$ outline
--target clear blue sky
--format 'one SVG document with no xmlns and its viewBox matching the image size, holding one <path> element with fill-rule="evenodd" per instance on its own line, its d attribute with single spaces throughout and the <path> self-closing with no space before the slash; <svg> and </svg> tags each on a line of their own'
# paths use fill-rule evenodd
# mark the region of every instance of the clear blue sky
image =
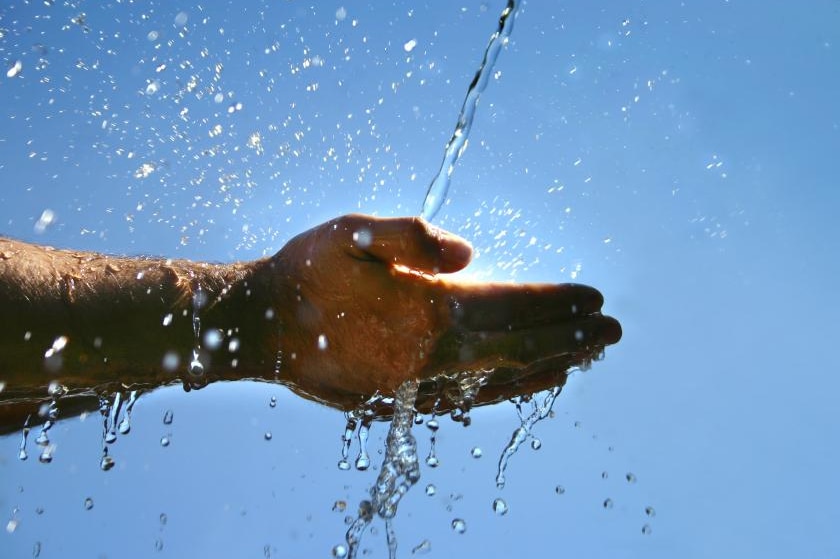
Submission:
<svg viewBox="0 0 840 559">
<path fill-rule="evenodd" d="M 504 491 L 494 488 L 496 458 L 519 421 L 510 403 L 478 411 L 469 429 L 444 420 L 438 438 L 441 468 L 425 468 L 395 522 L 402 557 L 427 538 L 434 557 L 545 555 L 636 557 L 835 557 L 840 553 L 837 395 L 838 223 L 837 155 L 840 151 L 840 6 L 819 0 L 804 6 L 756 0 L 661 2 L 543 2 L 526 2 L 479 107 L 469 146 L 454 174 L 450 200 L 436 221 L 473 241 L 478 254 L 471 272 L 481 279 L 582 282 L 597 286 L 607 297 L 605 310 L 622 321 L 625 338 L 588 372 L 575 374 L 555 405 L 556 416 L 536 426 L 541 449 L 524 448 L 513 459 Z M 416 215 L 503 2 L 447 2 L 399 3 L 209 2 L 203 5 L 162 2 L 5 2 L 0 11 L 0 233 L 36 242 L 117 253 L 152 254 L 224 261 L 272 254 L 293 234 L 343 212 Z M 86 556 L 168 556 L 270 557 L 328 557 L 376 472 L 338 471 L 343 415 L 294 398 L 283 388 L 242 383 L 188 393 L 172 388 L 140 398 L 131 433 L 113 445 L 114 471 L 100 472 L 101 421 L 71 419 L 52 430 L 56 458 L 50 465 L 17 460 L 18 437 L 0 438 L 0 518 L 16 527 L 0 533 L 0 555 L 53 557 Z M 383 527 L 365 540 L 372 557 L 387 557 Z M 369 444 L 376 465 L 387 425 L 376 424 Z M 511 512 L 499 518 L 490 507 L 496 496 L 506 499 Z M 464 535 L 450 530 L 454 517 L 467 521 Z M 421 454 L 429 449 L 423 427 L 417 431 Z M 349 503 L 345 513 L 332 511 L 336 499 Z M 161 421 L 168 408 L 175 413 L 171 426 Z M 429 482 L 439 489 L 433 498 L 423 492 Z"/>
</svg>

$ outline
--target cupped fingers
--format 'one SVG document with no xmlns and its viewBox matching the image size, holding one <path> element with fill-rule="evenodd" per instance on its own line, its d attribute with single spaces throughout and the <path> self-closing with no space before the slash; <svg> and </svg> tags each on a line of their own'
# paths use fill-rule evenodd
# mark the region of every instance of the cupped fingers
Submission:
<svg viewBox="0 0 840 559">
<path fill-rule="evenodd" d="M 594 314 L 577 319 L 547 325 L 508 331 L 452 331 L 443 336 L 432 355 L 431 366 L 444 371 L 502 367 L 523 368 L 546 359 L 592 351 L 617 342 L 621 336 L 621 327 L 616 319 L 598 314 Z"/>
</svg>

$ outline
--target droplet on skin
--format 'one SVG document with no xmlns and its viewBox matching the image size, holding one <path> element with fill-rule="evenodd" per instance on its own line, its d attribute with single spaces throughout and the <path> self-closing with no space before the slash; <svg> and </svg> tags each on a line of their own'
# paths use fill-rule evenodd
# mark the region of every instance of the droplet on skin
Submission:
<svg viewBox="0 0 840 559">
<path fill-rule="evenodd" d="M 173 318 L 173 314 L 172 313 L 168 313 L 163 317 L 162 324 L 164 326 L 169 326 L 172 322 Z"/>
<path fill-rule="evenodd" d="M 328 345 L 327 337 L 323 334 L 322 334 L 318 336 L 318 340 L 317 343 L 318 349 L 323 351 L 327 349 Z"/>
<path fill-rule="evenodd" d="M 359 229 L 358 231 L 354 232 L 352 238 L 358 248 L 365 249 L 371 245 L 372 241 L 372 234 L 370 230 L 366 229 Z"/>
</svg>

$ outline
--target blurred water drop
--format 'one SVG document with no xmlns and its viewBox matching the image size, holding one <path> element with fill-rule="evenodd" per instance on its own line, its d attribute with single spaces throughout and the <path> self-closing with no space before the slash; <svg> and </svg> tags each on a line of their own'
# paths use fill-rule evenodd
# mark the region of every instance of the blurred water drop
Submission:
<svg viewBox="0 0 840 559">
<path fill-rule="evenodd" d="M 471 450 L 471 455 L 472 457 L 477 459 L 482 457 L 483 453 L 480 447 L 473 447 Z"/>
<path fill-rule="evenodd" d="M 163 419 L 163 423 L 166 425 L 170 425 L 173 421 L 174 415 L 173 411 L 170 409 L 165 412 Z"/>
<path fill-rule="evenodd" d="M 555 492 L 557 495 L 561 495 L 565 494 L 566 491 L 563 485 L 557 485 L 555 488 Z"/>
<path fill-rule="evenodd" d="M 648 517 L 652 517 L 651 518 L 656 516 L 656 512 L 654 508 L 652 506 L 649 506 L 645 507 L 645 513 Z"/>
<path fill-rule="evenodd" d="M 160 552 L 163 548 L 163 543 L 162 539 L 158 538 L 156 538 L 154 546 L 156 551 Z"/>
<path fill-rule="evenodd" d="M 428 496 L 432 496 L 436 494 L 437 490 L 435 485 L 430 483 L 426 486 L 425 491 L 426 495 Z"/>
<path fill-rule="evenodd" d="M 466 524 L 464 520 L 459 518 L 455 518 L 457 519 L 452 520 L 451 525 L 452 529 L 457 533 L 461 534 L 466 531 Z"/>
<path fill-rule="evenodd" d="M 45 232 L 48 227 L 54 223 L 55 219 L 55 212 L 48 208 L 43 211 L 41 215 L 34 225 L 34 232 L 37 234 L 41 234 Z"/>
<path fill-rule="evenodd" d="M 104 471 L 108 471 L 114 467 L 115 463 L 113 458 L 107 455 L 102 457 L 100 464 L 100 469 Z"/>
<path fill-rule="evenodd" d="M 424 539 L 423 541 L 412 549 L 412 554 L 428 554 L 431 550 L 431 543 L 428 539 Z"/>
<path fill-rule="evenodd" d="M 160 445 L 163 447 L 168 447 L 170 443 L 170 441 L 169 437 L 165 436 L 162 436 L 160 440 Z"/>
<path fill-rule="evenodd" d="M 434 419 L 430 419 L 426 424 L 427 428 L 434 432 L 438 430 L 439 426 L 438 420 Z"/>
<path fill-rule="evenodd" d="M 412 52 L 417 45 L 417 41 L 416 39 L 412 39 L 408 41 L 403 45 L 404 50 L 408 53 Z"/>
<path fill-rule="evenodd" d="M 269 406 L 272 408 L 276 407 L 277 400 L 275 395 L 270 398 Z"/>
<path fill-rule="evenodd" d="M 608 480 L 609 475 L 607 471 L 603 471 L 601 474 L 601 478 L 606 480 L 607 478 Z"/>
<path fill-rule="evenodd" d="M 541 440 L 537 438 L 533 438 L 531 442 L 531 448 L 534 450 L 539 450 L 541 447 Z"/>
<path fill-rule="evenodd" d="M 264 439 L 269 442 L 272 438 L 272 434 L 270 431 L 266 431 L 264 435 Z"/>
<path fill-rule="evenodd" d="M 84 508 L 87 510 L 91 510 L 93 507 L 94 503 L 92 499 L 93 498 L 87 497 L 84 501 Z"/>
<path fill-rule="evenodd" d="M 332 511 L 337 512 L 344 512 L 346 509 L 347 504 L 346 501 L 342 500 L 336 500 L 333 505 L 332 510 Z"/>
<path fill-rule="evenodd" d="M 603 508 L 607 509 L 608 510 L 613 508 L 614 504 L 611 498 L 608 498 L 604 500 L 603 504 Z"/>
<path fill-rule="evenodd" d="M 332 550 L 332 556 L 337 559 L 342 559 L 347 557 L 347 548 L 343 544 L 339 544 L 334 546 Z"/>
<path fill-rule="evenodd" d="M 40 556 L 42 545 L 40 541 L 36 541 L 33 547 L 33 551 L 32 554 L 33 558 L 36 558 Z"/>
<path fill-rule="evenodd" d="M 8 78 L 13 78 L 19 75 L 22 70 L 23 66 L 21 61 L 17 60 L 11 65 L 6 74 Z"/>
<path fill-rule="evenodd" d="M 18 523 L 17 519 L 13 519 L 9 520 L 6 526 L 6 530 L 8 534 L 14 533 L 17 528 L 18 524 Z"/>
<path fill-rule="evenodd" d="M 317 346 L 319 350 L 326 350 L 328 346 L 328 342 L 326 336 L 323 334 L 319 334 L 317 342 Z"/>
<path fill-rule="evenodd" d="M 641 530 L 642 534 L 647 535 L 651 534 L 652 530 L 651 526 L 648 524 L 644 524 Z"/>
<path fill-rule="evenodd" d="M 162 325 L 165 326 L 169 326 L 172 322 L 173 318 L 173 314 L 172 313 L 168 313 L 163 317 L 162 321 Z"/>
<path fill-rule="evenodd" d="M 636 482 L 637 480 L 636 476 L 631 472 L 628 472 L 625 477 L 627 482 L 632 484 Z"/>
<path fill-rule="evenodd" d="M 493 509 L 496 514 L 501 516 L 507 514 L 509 509 L 508 506 L 504 500 L 500 498 L 496 498 L 493 502 Z"/>
<path fill-rule="evenodd" d="M 160 87 L 160 82 L 157 80 L 153 80 L 146 85 L 145 91 L 146 95 L 153 95 L 159 91 Z"/>
<path fill-rule="evenodd" d="M 161 513 L 159 516 L 159 520 L 161 525 L 166 525 L 168 521 L 168 516 L 165 514 L 167 513 Z"/>
<path fill-rule="evenodd" d="M 347 11 L 345 7 L 340 7 L 335 11 L 335 16 L 336 20 L 341 21 L 345 20 L 347 16 Z"/>
<path fill-rule="evenodd" d="M 338 466 L 339 470 L 346 471 L 350 469 L 350 465 L 349 461 L 345 459 L 341 459 L 338 463 Z"/>
<path fill-rule="evenodd" d="M 178 26 L 183 26 L 187 23 L 188 19 L 188 15 L 186 12 L 182 11 L 175 16 L 174 21 L 175 25 Z"/>
<path fill-rule="evenodd" d="M 159 37 L 159 33 L 156 31 L 150 31 L 147 35 L 147 41 L 148 39 L 151 43 L 152 42 L 156 41 Z"/>
</svg>

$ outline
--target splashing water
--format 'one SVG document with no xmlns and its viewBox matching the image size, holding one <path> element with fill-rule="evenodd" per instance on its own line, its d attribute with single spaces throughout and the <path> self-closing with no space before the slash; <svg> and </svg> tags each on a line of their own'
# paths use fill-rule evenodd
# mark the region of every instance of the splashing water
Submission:
<svg viewBox="0 0 840 559">
<path fill-rule="evenodd" d="M 561 391 L 561 387 L 555 387 L 546 394 L 542 404 L 539 403 L 536 394 L 531 400 L 532 412 L 526 417 L 523 416 L 521 410 L 521 403 L 516 405 L 520 415 L 521 425 L 513 433 L 510 441 L 500 456 L 496 480 L 496 484 L 499 489 L 503 488 L 506 482 L 505 473 L 509 460 L 517 451 L 522 444 L 529 436 L 534 425 L 547 417 L 550 413 L 554 403 Z"/>
<path fill-rule="evenodd" d="M 481 63 L 469 87 L 452 136 L 446 145 L 444 156 L 440 169 L 428 188 L 420 216 L 428 220 L 432 220 L 445 202 L 455 164 L 465 150 L 480 96 L 486 87 L 502 46 L 506 44 L 512 32 L 514 21 L 518 8 L 516 0 L 508 0 L 506 6 L 500 15 L 498 29 L 491 37 L 486 49 Z"/>
<path fill-rule="evenodd" d="M 386 440 L 386 454 L 377 481 L 371 489 L 371 499 L 360 504 L 358 517 L 349 528 L 346 535 L 348 558 L 353 559 L 360 548 L 362 536 L 376 514 L 385 520 L 386 533 L 390 559 L 396 557 L 397 543 L 391 520 L 395 517 L 400 500 L 420 478 L 420 467 L 418 458 L 416 441 L 411 432 L 415 414 L 414 406 L 417 394 L 418 386 L 416 381 L 411 380 L 403 383 L 397 391 L 394 403 L 394 413 Z"/>
</svg>

